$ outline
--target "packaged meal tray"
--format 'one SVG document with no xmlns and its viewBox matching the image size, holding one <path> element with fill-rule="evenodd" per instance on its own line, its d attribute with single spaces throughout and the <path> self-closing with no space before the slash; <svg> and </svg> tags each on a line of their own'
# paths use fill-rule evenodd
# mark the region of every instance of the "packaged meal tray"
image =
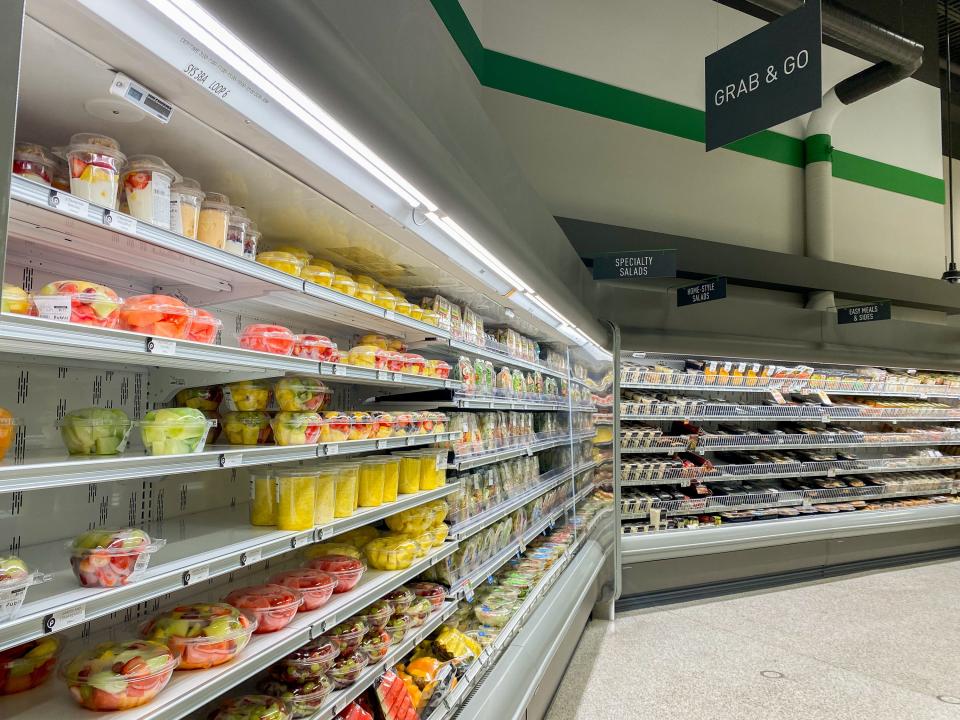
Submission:
<svg viewBox="0 0 960 720">
<path fill-rule="evenodd" d="M 146 570 L 152 555 L 163 547 L 167 541 L 160 539 L 152 539 L 145 531 L 135 528 L 101 529 L 87 531 L 77 536 L 69 545 L 71 568 L 83 587 L 113 587 L 126 584 L 134 580 Z"/>
<path fill-rule="evenodd" d="M 179 670 L 203 669 L 217 666 L 230 661 L 245 648 L 257 625 L 256 617 L 225 603 L 206 603 L 200 602 L 177 606 L 168 611 L 156 616 L 141 627 L 141 637 L 166 644 L 174 654 L 180 657 Z"/>
<path fill-rule="evenodd" d="M 129 640 L 103 643 L 80 653 L 62 667 L 61 673 L 71 695 L 78 704 L 90 710 L 103 711 L 117 711 L 130 709 L 150 702 L 168 683 L 179 661 L 176 653 L 162 643 L 146 640 Z"/>
</svg>

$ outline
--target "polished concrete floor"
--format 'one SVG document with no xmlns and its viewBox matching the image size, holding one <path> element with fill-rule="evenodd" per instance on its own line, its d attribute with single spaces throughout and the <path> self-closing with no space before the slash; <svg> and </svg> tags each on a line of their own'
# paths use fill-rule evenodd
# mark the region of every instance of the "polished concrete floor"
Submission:
<svg viewBox="0 0 960 720">
<path fill-rule="evenodd" d="M 960 720 L 960 560 L 908 567 L 761 592 L 619 614 L 615 624 L 590 622 L 549 711 L 546 720 L 631 720 L 693 718 L 760 720 L 783 719 L 820 720 Z"/>
</svg>

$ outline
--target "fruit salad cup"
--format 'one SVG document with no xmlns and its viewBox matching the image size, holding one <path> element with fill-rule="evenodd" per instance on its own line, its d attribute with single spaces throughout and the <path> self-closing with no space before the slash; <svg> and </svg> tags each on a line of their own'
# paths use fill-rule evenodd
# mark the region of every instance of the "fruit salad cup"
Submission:
<svg viewBox="0 0 960 720">
<path fill-rule="evenodd" d="M 294 717 L 290 706 L 281 699 L 268 695 L 246 695 L 222 700 L 217 707 L 209 716 L 207 720 L 290 720 Z"/>
<path fill-rule="evenodd" d="M 224 248 L 228 253 L 243 257 L 246 238 L 247 234 L 252 222 L 244 213 L 243 208 L 234 206 L 231 210 L 228 216 L 228 227 L 226 244 Z"/>
<path fill-rule="evenodd" d="M 33 295 L 33 302 L 39 316 L 43 318 L 107 328 L 117 328 L 120 317 L 122 302 L 116 292 L 108 287 L 81 280 L 63 280 L 47 284 Z"/>
<path fill-rule="evenodd" d="M 31 585 L 41 583 L 51 578 L 39 572 L 31 572 L 25 562 L 15 555 L 5 556 L 0 555 L 0 621 L 4 621 L 16 615 L 20 608 L 25 598 L 27 590 Z"/>
<path fill-rule="evenodd" d="M 356 651 L 359 647 L 362 638 L 369 629 L 363 622 L 356 618 L 352 618 L 335 626 L 324 633 L 323 638 L 332 642 L 337 646 L 341 657 Z"/>
<path fill-rule="evenodd" d="M 270 404 L 272 387 L 271 383 L 261 380 L 249 380 L 226 384 L 224 388 L 224 409 L 231 411 L 266 411 Z"/>
<path fill-rule="evenodd" d="M 326 336 L 306 334 L 295 335 L 295 342 L 293 356 L 334 363 L 341 361 L 337 344 Z"/>
<path fill-rule="evenodd" d="M 427 376 L 434 377 L 438 379 L 448 379 L 451 371 L 451 366 L 443 360 L 427 359 L 425 367 L 425 373 Z"/>
<path fill-rule="evenodd" d="M 333 278 L 331 284 L 331 289 L 349 296 L 356 296 L 358 287 L 357 282 L 347 273 L 335 269 Z"/>
<path fill-rule="evenodd" d="M 326 572 L 311 568 L 300 568 L 276 573 L 268 579 L 269 583 L 291 588 L 301 593 L 303 601 L 299 608 L 300 612 L 312 611 L 325 605 L 331 597 L 338 583 L 338 578 Z"/>
<path fill-rule="evenodd" d="M 250 523 L 255 526 L 272 526 L 277 524 L 277 480 L 275 472 L 270 468 L 258 467 L 260 468 L 250 468 L 248 472 L 250 487 L 250 496 L 249 515 Z"/>
<path fill-rule="evenodd" d="M 387 655 L 392 641 L 391 636 L 386 630 L 371 630 L 362 638 L 359 650 L 366 655 L 371 665 L 384 659 Z"/>
<path fill-rule="evenodd" d="M 312 412 L 278 412 L 271 421 L 275 438 L 277 444 L 282 446 L 293 445 L 315 444 L 320 440 L 322 429 L 326 424 L 318 413 Z"/>
<path fill-rule="evenodd" d="M 301 531 L 313 528 L 314 524 L 316 489 L 316 472 L 307 467 L 276 469 L 277 487 L 277 527 L 281 530 Z"/>
<path fill-rule="evenodd" d="M 373 299 L 373 303 L 389 311 L 395 311 L 397 306 L 397 299 L 392 293 L 382 290 L 377 290 Z"/>
<path fill-rule="evenodd" d="M 184 177 L 180 182 L 173 184 L 170 188 L 170 228 L 172 232 L 197 241 L 199 213 L 205 196 L 198 181 Z"/>
<path fill-rule="evenodd" d="M 414 628 L 422 626 L 433 611 L 433 606 L 431 600 L 425 597 L 418 597 L 410 606 L 406 612 L 406 617 L 408 624 L 408 628 Z"/>
<path fill-rule="evenodd" d="M 270 417 L 267 413 L 260 411 L 234 411 L 225 413 L 222 418 L 223 432 L 229 443 L 233 445 L 260 445 L 270 443 L 272 438 L 272 430 L 270 422 Z"/>
<path fill-rule="evenodd" d="M 216 412 L 223 398 L 223 390 L 221 386 L 217 385 L 203 387 L 189 388 L 178 391 L 175 397 L 175 400 L 178 406 L 194 408 L 203 411 Z"/>
<path fill-rule="evenodd" d="M 361 652 L 353 652 L 349 654 L 342 653 L 335 661 L 329 672 L 329 677 L 338 689 L 344 688 L 354 684 L 369 663 L 367 656 Z"/>
<path fill-rule="evenodd" d="M 147 639 L 163 643 L 176 655 L 180 657 L 179 670 L 205 669 L 226 663 L 235 657 L 247 644 L 258 623 L 254 616 L 225 603 L 194 603 L 179 606 L 148 621 L 141 629 L 141 635 Z"/>
<path fill-rule="evenodd" d="M 364 623 L 367 627 L 368 631 L 379 631 L 384 629 L 387 623 L 394 613 L 393 605 L 385 600 L 378 600 L 357 614 L 356 618 Z"/>
<path fill-rule="evenodd" d="M 14 147 L 13 164 L 13 173 L 24 178 L 51 187 L 56 163 L 54 158 L 44 146 L 35 143 L 25 142 L 17 142 Z"/>
<path fill-rule="evenodd" d="M 394 436 L 403 437 L 416 434 L 417 426 L 414 413 L 397 413 L 394 417 L 395 422 L 394 431 Z"/>
<path fill-rule="evenodd" d="M 373 429 L 371 436 L 376 439 L 386 439 L 394 436 L 396 422 L 392 414 L 384 412 L 377 412 L 372 415 Z"/>
<path fill-rule="evenodd" d="M 378 570 L 396 571 L 409 568 L 416 558 L 416 545 L 407 538 L 395 535 L 388 535 L 371 541 L 364 548 L 364 552 L 371 567 Z"/>
<path fill-rule="evenodd" d="M 353 412 L 351 415 L 351 426 L 348 435 L 348 440 L 365 440 L 371 438 L 374 434 L 375 428 L 372 416 L 363 412 Z"/>
<path fill-rule="evenodd" d="M 384 482 L 384 468 L 377 458 L 373 457 L 363 459 L 360 463 L 359 478 L 358 507 L 376 507 L 383 504 Z"/>
<path fill-rule="evenodd" d="M 419 598 L 427 598 L 430 602 L 433 610 L 439 609 L 442 605 L 446 597 L 446 591 L 444 587 L 436 583 L 420 581 L 416 581 L 408 584 L 409 589 Z"/>
<path fill-rule="evenodd" d="M 300 246 L 290 245 L 282 245 L 274 249 L 278 252 L 286 253 L 292 255 L 304 266 L 310 265 L 313 260 L 313 255 L 308 251 Z M 323 264 L 325 261 L 318 260 L 319 264 Z"/>
<path fill-rule="evenodd" d="M 244 259 L 255 260 L 257 255 L 259 244 L 262 234 L 255 223 L 251 222 L 248 228 L 244 240 L 243 255 Z"/>
<path fill-rule="evenodd" d="M 306 682 L 323 676 L 328 672 L 339 653 L 338 646 L 333 642 L 324 638 L 318 638 L 276 662 L 270 669 L 270 676 L 283 682 L 294 683 Z"/>
<path fill-rule="evenodd" d="M 253 324 L 244 328 L 239 339 L 240 347 L 250 350 L 288 356 L 292 354 L 295 346 L 295 335 L 287 328 L 279 325 L 261 324 Z"/>
<path fill-rule="evenodd" d="M 87 531 L 76 537 L 70 545 L 71 568 L 83 587 L 113 587 L 127 584 L 137 578 L 147 568 L 151 555 L 164 546 L 166 541 L 161 539 L 152 539 L 144 531 L 134 528 L 112 529 L 102 529 Z"/>
<path fill-rule="evenodd" d="M 33 304 L 28 292 L 17 286 L 7 283 L 3 283 L 0 293 L 0 312 L 27 315 L 33 314 Z"/>
<path fill-rule="evenodd" d="M 194 308 L 195 313 L 186 339 L 193 341 L 208 344 L 213 344 L 222 325 L 222 321 L 207 311 Z"/>
<path fill-rule="evenodd" d="M 363 562 L 355 558 L 341 555 L 332 555 L 316 558 L 310 561 L 307 566 L 333 575 L 337 580 L 337 585 L 334 590 L 335 594 L 347 592 L 353 589 L 358 583 L 366 568 Z"/>
<path fill-rule="evenodd" d="M 280 251 L 259 252 L 255 260 L 259 263 L 268 266 L 285 273 L 299 277 L 304 266 L 303 262 L 293 254 Z"/>
<path fill-rule="evenodd" d="M 419 375 L 425 375 L 426 361 L 421 355 L 410 353 L 406 353 L 401 355 L 405 370 L 404 371 L 410 374 Z"/>
<path fill-rule="evenodd" d="M 78 133 L 73 135 L 68 146 L 57 151 L 68 161 L 70 172 L 70 190 L 73 195 L 92 203 L 112 210 L 116 209 L 119 188 L 120 172 L 126 161 L 124 154 L 120 151 L 117 141 L 106 136 L 89 133 Z"/>
<path fill-rule="evenodd" d="M 301 593 L 297 590 L 282 585 L 266 584 L 239 588 L 229 593 L 222 601 L 236 608 L 247 611 L 256 618 L 255 634 L 264 634 L 278 631 L 288 625 L 298 611 L 303 601 Z"/>
<path fill-rule="evenodd" d="M 385 521 L 389 529 L 400 534 L 411 536 L 418 536 L 426 532 L 432 525 L 435 511 L 427 507 L 417 506 L 386 517 Z"/>
<path fill-rule="evenodd" d="M 401 494 L 411 494 L 419 492 L 421 488 L 421 469 L 420 458 L 416 453 L 410 452 L 394 453 L 394 456 L 400 458 L 398 485 L 398 492 Z"/>
<path fill-rule="evenodd" d="M 352 422 L 351 418 L 346 414 L 335 411 L 328 411 L 323 413 L 323 426 L 321 430 L 320 441 L 325 443 L 332 442 L 340 442 L 347 441 L 350 437 Z"/>
<path fill-rule="evenodd" d="M 409 629 L 412 627 L 409 622 L 407 615 L 398 613 L 392 616 L 385 629 L 391 636 L 393 644 L 397 644 L 401 642 Z"/>
<path fill-rule="evenodd" d="M 314 525 L 319 526 L 330 523 L 335 519 L 336 503 L 336 489 L 338 481 L 338 473 L 335 468 L 327 464 L 323 464 L 315 467 L 316 481 L 316 495 L 314 519 Z"/>
<path fill-rule="evenodd" d="M 103 643 L 76 656 L 62 668 L 61 673 L 73 698 L 85 709 L 100 711 L 115 711 L 131 709 L 149 702 L 167 685 L 178 662 L 177 655 L 162 643 L 145 640 L 127 640 L 129 641 Z"/>
<path fill-rule="evenodd" d="M 126 448 L 132 423 L 126 413 L 120 409 L 100 408 L 87 408 L 68 412 L 58 423 L 61 437 L 70 455 L 114 455 L 122 453 Z"/>
<path fill-rule="evenodd" d="M 295 412 L 316 412 L 324 409 L 332 396 L 332 392 L 319 378 L 290 376 L 278 379 L 274 387 L 274 395 L 280 410 Z"/>
<path fill-rule="evenodd" d="M 218 249 L 225 249 L 228 230 L 229 216 L 231 208 L 229 197 L 220 193 L 208 192 L 201 202 L 198 220 L 196 240 Z"/>
<path fill-rule="evenodd" d="M 208 431 L 216 424 L 215 420 L 208 419 L 201 411 L 194 408 L 163 408 L 147 412 L 143 420 L 139 422 L 142 441 L 150 455 L 166 455 L 189 454 L 203 451 Z"/>
<path fill-rule="evenodd" d="M 257 686 L 261 691 L 281 700 L 290 708 L 293 718 L 307 718 L 313 715 L 323 706 L 324 702 L 334 686 L 333 680 L 321 674 L 316 678 L 300 683 L 286 683 L 270 678 L 265 679 Z"/>
<path fill-rule="evenodd" d="M 177 298 L 164 295 L 140 295 L 126 299 L 119 311 L 119 328 L 152 336 L 177 339 L 187 339 L 191 324 L 196 311 Z"/>
<path fill-rule="evenodd" d="M 166 229 L 170 228 L 170 215 L 171 185 L 180 181 L 182 177 L 162 159 L 152 155 L 137 155 L 129 157 L 122 176 L 125 196 L 130 215 L 140 220 Z"/>
<path fill-rule="evenodd" d="M 398 497 L 399 487 L 399 472 L 400 458 L 393 456 L 381 456 L 376 459 L 382 464 L 384 471 L 384 480 L 383 503 L 391 503 L 396 501 Z"/>
<path fill-rule="evenodd" d="M 311 264 L 304 267 L 301 271 L 301 277 L 305 280 L 324 287 L 331 287 L 333 282 L 334 272 L 327 267 L 321 265 Z"/>
<path fill-rule="evenodd" d="M 8 695 L 29 690 L 42 684 L 47 680 L 56 668 L 58 658 L 61 648 L 60 638 L 56 635 L 49 635 L 0 651 L 0 695 Z"/>
</svg>

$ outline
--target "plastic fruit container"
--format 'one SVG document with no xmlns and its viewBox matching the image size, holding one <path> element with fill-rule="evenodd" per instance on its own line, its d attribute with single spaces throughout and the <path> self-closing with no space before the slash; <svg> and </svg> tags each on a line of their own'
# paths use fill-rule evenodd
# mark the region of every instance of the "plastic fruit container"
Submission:
<svg viewBox="0 0 960 720">
<path fill-rule="evenodd" d="M 314 264 L 310 264 L 302 268 L 300 276 L 305 280 L 327 288 L 331 287 L 333 283 L 334 274 L 332 270 L 324 266 Z"/>
<path fill-rule="evenodd" d="M 399 587 L 382 598 L 382 601 L 388 603 L 393 607 L 393 616 L 401 615 L 404 613 L 416 597 L 411 590 L 405 586 Z"/>
<path fill-rule="evenodd" d="M 254 445 L 267 444 L 271 441 L 272 433 L 269 414 L 259 411 L 233 411 L 225 413 L 222 417 L 223 432 L 229 443 L 233 445 Z"/>
<path fill-rule="evenodd" d="M 224 395 L 223 400 L 225 409 L 231 411 L 264 411 L 269 407 L 272 387 L 270 383 L 260 380 L 248 380 L 227 384 L 224 388 Z"/>
<path fill-rule="evenodd" d="M 375 427 L 373 417 L 369 414 L 362 412 L 355 412 L 351 414 L 351 426 L 348 435 L 348 440 L 365 440 L 370 438 L 374 435 Z"/>
<path fill-rule="evenodd" d="M 425 375 L 426 361 L 421 355 L 410 353 L 406 353 L 401 355 L 405 368 L 405 372 L 416 375 Z"/>
<path fill-rule="evenodd" d="M 403 639 L 408 629 L 412 629 L 406 614 L 396 614 L 389 619 L 385 629 L 390 634 L 394 644 L 400 643 Z"/>
<path fill-rule="evenodd" d="M 349 296 L 356 296 L 358 285 L 349 274 L 335 271 L 330 287 L 336 291 Z"/>
<path fill-rule="evenodd" d="M 81 280 L 62 280 L 50 283 L 41 288 L 33 297 L 33 303 L 39 317 L 52 320 L 65 321 L 98 327 L 111 328 L 117 327 L 120 318 L 122 302 L 116 292 L 109 287 Z"/>
<path fill-rule="evenodd" d="M 292 354 L 296 340 L 295 335 L 287 328 L 279 325 L 261 324 L 252 324 L 244 328 L 239 339 L 240 346 L 245 349 L 287 356 Z"/>
<path fill-rule="evenodd" d="M 384 365 L 378 365 L 378 356 L 382 355 L 384 351 L 380 348 L 373 345 L 359 345 L 350 349 L 347 358 L 347 362 L 351 365 L 370 368 L 384 369 Z"/>
<path fill-rule="evenodd" d="M 170 229 L 170 190 L 173 183 L 180 182 L 181 176 L 161 158 L 153 155 L 136 155 L 129 157 L 122 175 L 123 187 L 129 214 L 137 219 L 166 229 Z"/>
<path fill-rule="evenodd" d="M 197 240 L 208 245 L 221 250 L 225 249 L 228 231 L 229 217 L 232 207 L 228 196 L 222 193 L 208 192 L 201 202 L 198 219 Z"/>
<path fill-rule="evenodd" d="M 250 523 L 255 526 L 274 526 L 277 522 L 277 480 L 273 469 L 260 467 L 248 469 L 250 488 L 250 496 L 249 515 Z"/>
<path fill-rule="evenodd" d="M 432 550 L 434 536 L 432 528 L 428 528 L 425 532 L 415 535 L 406 536 L 413 544 L 415 549 L 414 552 L 415 558 L 419 559 L 425 557 Z"/>
<path fill-rule="evenodd" d="M 371 418 L 373 425 L 371 436 L 376 439 L 384 439 L 392 437 L 396 426 L 396 422 L 394 418 L 390 413 L 382 412 L 377 412 L 372 414 Z"/>
<path fill-rule="evenodd" d="M 208 432 L 217 422 L 209 419 L 200 411 L 194 408 L 164 408 L 147 412 L 143 420 L 139 422 L 142 441 L 150 455 L 169 455 L 197 453 L 203 450 Z"/>
<path fill-rule="evenodd" d="M 325 542 L 309 546 L 304 549 L 304 558 L 308 560 L 320 557 L 324 557 L 332 555 L 344 555 L 358 559 L 362 559 L 363 555 L 360 549 L 351 544 L 339 542 L 339 536 L 337 540 Z"/>
<path fill-rule="evenodd" d="M 447 431 L 448 416 L 440 412 L 425 412 L 421 414 L 421 430 L 426 434 L 436 434 L 443 433 Z M 444 456 L 444 464 L 446 459 Z"/>
<path fill-rule="evenodd" d="M 340 362 L 340 355 L 337 344 L 325 336 L 306 334 L 295 335 L 293 356 L 328 362 Z"/>
<path fill-rule="evenodd" d="M 239 588 L 229 593 L 222 601 L 236 608 L 247 611 L 255 617 L 257 621 L 254 634 L 263 634 L 277 631 L 285 627 L 293 619 L 303 601 L 301 593 L 297 590 L 282 585 L 266 584 Z"/>
<path fill-rule="evenodd" d="M 370 566 L 378 570 L 387 570 L 391 571 L 408 569 L 417 557 L 417 545 L 410 539 L 393 535 L 389 535 L 371 541 L 363 549 Z"/>
<path fill-rule="evenodd" d="M 425 323 L 432 326 L 440 326 L 440 316 L 437 312 L 430 310 L 424 309 L 422 315 L 421 320 Z"/>
<path fill-rule="evenodd" d="M 395 308 L 397 313 L 408 317 L 412 315 L 414 306 L 413 304 L 405 300 L 398 299 Z"/>
<path fill-rule="evenodd" d="M 436 583 L 429 582 L 417 581 L 408 584 L 408 588 L 419 598 L 426 598 L 430 601 L 431 605 L 434 610 L 439 609 L 442 605 L 446 597 L 446 591 L 444 587 Z"/>
<path fill-rule="evenodd" d="M 274 474 L 277 480 L 277 527 L 281 530 L 310 530 L 314 525 L 316 489 L 316 474 L 307 467 L 277 469 Z"/>
<path fill-rule="evenodd" d="M 177 298 L 164 295 L 140 295 L 126 299 L 119 311 L 119 328 L 147 335 L 175 339 L 184 339 L 188 336 L 191 323 L 196 311 Z"/>
<path fill-rule="evenodd" d="M 38 572 L 31 572 L 25 562 L 18 557 L 13 555 L 0 556 L 0 621 L 4 621 L 16 615 L 24 601 L 28 588 L 32 585 L 47 581 L 50 577 Z"/>
<path fill-rule="evenodd" d="M 178 391 L 175 397 L 175 400 L 178 406 L 194 408 L 203 411 L 216 412 L 223 398 L 223 389 L 218 385 L 204 387 L 189 388 Z"/>
<path fill-rule="evenodd" d="M 333 690 L 334 682 L 326 676 L 322 675 L 313 679 L 298 683 L 286 683 L 270 678 L 264 679 L 258 686 L 259 690 L 283 701 L 290 708 L 293 718 L 308 718 L 315 714 L 323 705 L 329 693 Z"/>
<path fill-rule="evenodd" d="M 413 453 L 396 453 L 400 458 L 399 474 L 398 481 L 398 490 L 400 494 L 411 494 L 419 492 L 421 488 L 421 466 L 419 456 Z"/>
<path fill-rule="evenodd" d="M 449 511 L 449 506 L 446 500 L 442 499 L 439 499 L 426 504 L 425 506 L 434 512 L 432 527 L 436 527 L 443 523 Z"/>
<path fill-rule="evenodd" d="M 337 689 L 341 689 L 353 685 L 370 662 L 367 657 L 363 652 L 354 652 L 347 654 L 341 654 L 335 661 L 328 674 Z"/>
<path fill-rule="evenodd" d="M 292 255 L 305 266 L 311 264 L 313 260 L 313 256 L 310 252 L 299 246 L 289 245 L 282 245 L 275 248 L 275 252 L 282 252 Z M 327 261 L 318 260 L 318 264 L 325 264 Z"/>
<path fill-rule="evenodd" d="M 445 471 L 447 460 L 447 452 L 444 448 L 443 450 L 422 450 L 417 453 L 420 458 L 421 465 L 420 486 L 420 490 L 433 490 L 442 487 L 445 483 Z"/>
<path fill-rule="evenodd" d="M 252 222 L 245 214 L 243 208 L 235 206 L 231 208 L 228 217 L 227 237 L 224 249 L 229 253 L 238 256 L 243 257 L 247 233 L 252 223 Z"/>
<path fill-rule="evenodd" d="M 337 472 L 337 483 L 335 489 L 335 518 L 351 517 L 355 509 L 354 503 L 357 498 L 359 475 L 359 463 L 341 463 L 334 466 Z"/>
<path fill-rule="evenodd" d="M 151 555 L 165 545 L 165 539 L 152 539 L 144 531 L 134 528 L 102 529 L 87 531 L 77 536 L 70 545 L 70 558 L 72 570 L 83 587 L 113 587 L 126 584 L 133 580 L 147 568 Z"/>
<path fill-rule="evenodd" d="M 13 164 L 13 174 L 47 186 L 51 186 L 56 162 L 44 146 L 35 143 L 25 142 L 17 142 L 14 147 Z"/>
<path fill-rule="evenodd" d="M 415 415 L 412 413 L 399 413 L 395 415 L 395 427 L 394 432 L 395 436 L 408 436 L 416 433 Z"/>
<path fill-rule="evenodd" d="M 247 644 L 258 623 L 254 616 L 225 603 L 192 603 L 178 606 L 167 612 L 157 616 L 143 625 L 141 635 L 146 639 L 164 643 L 176 655 L 180 657 L 179 670 L 203 669 L 223 664 L 234 658 Z"/>
<path fill-rule="evenodd" d="M 277 379 L 274 388 L 274 396 L 279 407 L 282 411 L 305 412 L 314 412 L 324 409 L 332 396 L 332 392 L 319 378 L 290 376 Z"/>
<path fill-rule="evenodd" d="M 419 627 L 424 624 L 433 611 L 433 605 L 430 599 L 425 597 L 418 597 L 408 608 L 405 615 L 408 622 L 408 628 L 412 628 Z"/>
<path fill-rule="evenodd" d="M 427 375 L 433 377 L 440 379 L 448 379 L 450 374 L 451 366 L 443 360 L 438 360 L 430 359 L 426 361 L 426 366 L 425 370 Z"/>
<path fill-rule="evenodd" d="M 310 568 L 301 568 L 276 573 L 268 579 L 269 583 L 295 589 L 301 593 L 303 601 L 299 608 L 300 612 L 312 611 L 321 607 L 329 601 L 338 582 L 336 577 L 323 571 Z"/>
<path fill-rule="evenodd" d="M 474 606 L 474 613 L 478 621 L 484 624 L 499 628 L 506 624 L 515 612 L 515 607 L 510 604 L 484 604 Z"/>
<path fill-rule="evenodd" d="M 360 300 L 373 304 L 377 297 L 378 292 L 375 287 L 369 284 L 358 281 L 355 296 Z"/>
<path fill-rule="evenodd" d="M 394 612 L 393 605 L 385 600 L 378 600 L 357 614 L 356 618 L 365 624 L 369 631 L 379 631 L 384 629 L 387 623 Z"/>
<path fill-rule="evenodd" d="M 188 332 L 187 339 L 193 341 L 211 345 L 215 340 L 219 331 L 222 326 L 222 321 L 207 311 L 194 308 L 195 313 Z"/>
<path fill-rule="evenodd" d="M 120 150 L 117 141 L 107 136 L 89 133 L 77 133 L 72 136 L 70 143 L 67 147 L 58 151 L 68 161 L 70 172 L 70 193 L 82 199 L 111 210 L 116 209 L 121 169 L 127 160 Z"/>
<path fill-rule="evenodd" d="M 369 630 L 363 622 L 356 618 L 352 618 L 335 626 L 324 633 L 323 637 L 332 642 L 338 647 L 341 657 L 356 651 L 364 634 Z"/>
<path fill-rule="evenodd" d="M 312 559 L 307 566 L 333 575 L 337 580 L 337 585 L 333 592 L 337 594 L 347 592 L 353 589 L 359 581 L 366 568 L 363 562 L 355 558 L 341 555 L 334 555 Z"/>
<path fill-rule="evenodd" d="M 270 676 L 283 682 L 298 683 L 316 679 L 325 675 L 332 665 L 339 652 L 338 646 L 331 641 L 323 638 L 319 638 L 291 653 L 275 663 L 270 670 Z"/>
<path fill-rule="evenodd" d="M 385 630 L 371 630 L 362 639 L 360 645 L 360 651 L 366 655 L 370 664 L 376 663 L 383 659 L 387 656 L 392 640 L 391 635 Z"/>
<path fill-rule="evenodd" d="M 397 306 L 397 298 L 390 292 L 380 290 L 375 292 L 375 296 L 373 302 L 386 310 L 395 311 Z"/>
<path fill-rule="evenodd" d="M 360 461 L 359 478 L 358 501 L 359 507 L 376 507 L 383 504 L 384 484 L 384 466 L 375 458 L 368 458 Z"/>
<path fill-rule="evenodd" d="M 255 261 L 260 239 L 262 235 L 255 223 L 251 222 L 248 228 L 244 239 L 243 258 Z"/>
<path fill-rule="evenodd" d="M 322 429 L 325 425 L 324 421 L 318 413 L 312 412 L 278 412 L 271 421 L 275 438 L 277 444 L 282 446 L 316 444 L 320 439 Z"/>
<path fill-rule="evenodd" d="M 268 695 L 245 695 L 221 700 L 217 708 L 209 716 L 206 720 L 292 720 L 293 716 L 291 707 L 281 699 Z"/>
<path fill-rule="evenodd" d="M 419 506 L 388 516 L 385 520 L 387 527 L 395 532 L 412 536 L 418 536 L 426 532 L 432 525 L 435 511 L 428 507 Z"/>
<path fill-rule="evenodd" d="M 346 414 L 336 411 L 325 411 L 323 417 L 323 426 L 321 430 L 320 441 L 325 443 L 330 442 L 343 442 L 349 440 L 352 423 L 351 418 Z"/>
<path fill-rule="evenodd" d="M 47 680 L 56 668 L 58 658 L 61 648 L 60 638 L 56 635 L 49 635 L 0 651 L 0 696 L 22 692 L 38 686 Z"/>
<path fill-rule="evenodd" d="M 114 455 L 122 453 L 126 448 L 132 423 L 126 413 L 120 409 L 100 408 L 86 408 L 68 412 L 58 423 L 60 434 L 69 454 L 74 455 Z"/>
<path fill-rule="evenodd" d="M 438 547 L 442 546 L 449 534 L 449 526 L 441 522 L 439 525 L 435 525 L 431 530 L 433 534 L 433 547 Z"/>
<path fill-rule="evenodd" d="M 161 643 L 144 640 L 127 640 L 129 641 L 103 643 L 76 656 L 63 666 L 62 675 L 73 698 L 85 709 L 100 711 L 113 711 L 126 710 L 148 703 L 167 685 L 178 662 L 177 654 Z"/>
<path fill-rule="evenodd" d="M 257 262 L 289 274 L 299 277 L 304 266 L 301 260 L 291 253 L 280 251 L 268 251 L 258 253 L 256 259 Z"/>
<path fill-rule="evenodd" d="M 338 479 L 338 474 L 334 467 L 323 465 L 315 469 L 316 487 L 314 525 L 319 526 L 332 522 L 335 518 L 336 504 L 336 490 Z"/>
<path fill-rule="evenodd" d="M 0 312 L 27 315 L 32 314 L 33 304 L 28 292 L 17 286 L 7 283 L 3 283 L 0 295 Z"/>
<path fill-rule="evenodd" d="M 383 466 L 384 470 L 384 482 L 383 503 L 395 502 L 398 498 L 399 484 L 399 476 L 400 458 L 389 456 L 379 457 L 378 460 Z"/>
<path fill-rule="evenodd" d="M 197 240 L 199 212 L 205 196 L 198 181 L 194 179 L 184 177 L 181 181 L 173 184 L 170 188 L 169 226 L 171 231 L 175 233 L 193 240 Z"/>
<path fill-rule="evenodd" d="M 343 533 L 337 536 L 337 541 L 341 543 L 347 543 L 360 550 L 369 542 L 381 536 L 380 531 L 369 525 L 365 525 Z"/>
</svg>

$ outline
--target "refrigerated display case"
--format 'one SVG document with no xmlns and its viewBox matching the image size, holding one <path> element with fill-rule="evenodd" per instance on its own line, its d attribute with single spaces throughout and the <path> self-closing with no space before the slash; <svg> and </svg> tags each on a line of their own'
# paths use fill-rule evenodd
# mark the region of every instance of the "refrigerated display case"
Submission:
<svg viewBox="0 0 960 720">
<path fill-rule="evenodd" d="M 598 595 L 612 584 L 612 550 L 598 541 L 613 534 L 613 509 L 599 476 L 588 377 L 603 376 L 601 347 L 579 348 L 504 286 L 516 267 L 493 275 L 452 260 L 426 202 L 413 214 L 405 185 L 318 125 L 319 110 L 241 46 L 214 32 L 202 8 L 185 0 L 118 3 L 62 0 L 5 4 L 0 10 L 0 44 L 11 57 L 0 71 L 11 125 L 0 126 L 4 158 L 15 171 L 0 180 L 3 294 L 0 322 L 0 491 L 10 512 L 1 519 L 12 557 L 0 559 L 0 652 L 18 653 L 50 636 L 67 642 L 68 682 L 37 669 L 34 687 L 0 697 L 4 718 L 79 717 L 82 705 L 137 719 L 205 716 L 220 700 L 260 690 L 289 699 L 304 717 L 331 718 L 361 696 L 375 696 L 395 668 L 429 645 L 462 678 L 459 693 L 434 691 L 422 717 L 451 714 L 506 649 L 555 581 Z M 284 662 L 323 637 L 340 652 L 316 678 L 293 677 L 302 666 Z M 81 681 L 102 669 L 103 653 L 82 653 L 102 641 L 120 642 L 130 667 L 96 684 Z M 179 651 L 181 669 L 129 674 L 159 656 L 142 643 L 162 643 Z M 496 584 L 521 602 L 473 614 L 473 603 Z M 439 590 L 405 601 L 407 583 L 435 583 Z M 378 622 L 384 602 L 393 609 L 382 628 Z M 469 659 L 457 653 L 475 642 L 479 650 Z M 466 503 L 468 483 L 482 496 Z M 574 568 L 591 565 L 589 580 Z"/>
</svg>

